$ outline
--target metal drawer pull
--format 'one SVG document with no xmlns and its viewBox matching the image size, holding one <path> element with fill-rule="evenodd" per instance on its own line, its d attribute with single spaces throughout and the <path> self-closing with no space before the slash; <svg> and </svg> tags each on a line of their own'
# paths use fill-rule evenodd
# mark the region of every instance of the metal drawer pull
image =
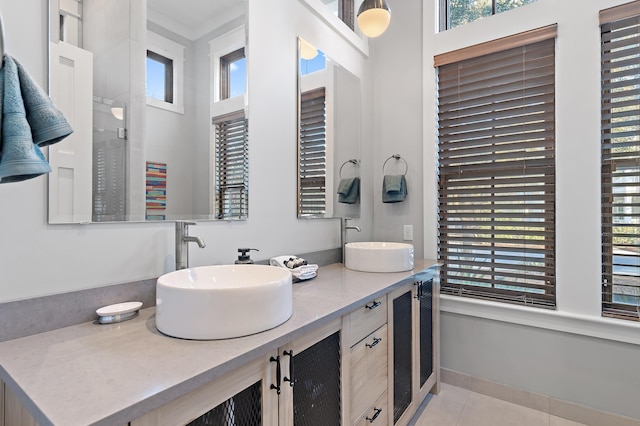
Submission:
<svg viewBox="0 0 640 426">
<path fill-rule="evenodd" d="M 380 414 L 382 411 L 382 409 L 374 407 L 374 414 L 371 418 L 367 417 L 365 418 L 371 423 L 373 423 Z"/>
<path fill-rule="evenodd" d="M 414 285 L 417 286 L 417 293 L 415 297 L 417 299 L 421 299 L 423 295 L 423 281 L 418 281 L 414 282 Z"/>
<path fill-rule="evenodd" d="M 378 344 L 382 339 L 383 338 L 378 338 L 374 337 L 373 340 L 374 341 L 370 344 L 365 344 L 366 347 L 372 348 Z"/>
<path fill-rule="evenodd" d="M 383 303 L 379 301 L 375 301 L 370 304 L 366 305 L 365 304 L 365 308 L 372 310 L 376 308 L 382 304 Z"/>
<path fill-rule="evenodd" d="M 294 358 L 293 350 L 288 351 L 284 350 L 283 354 L 290 357 L 289 362 L 289 377 L 284 377 L 283 381 L 285 382 L 289 382 L 290 387 L 294 386 Z"/>
<path fill-rule="evenodd" d="M 270 362 L 276 362 L 276 381 L 277 385 L 272 384 L 270 385 L 270 389 L 272 389 L 276 390 L 278 395 L 280 395 L 281 391 L 281 371 L 280 358 L 279 356 L 275 357 L 272 356 L 270 359 Z"/>
</svg>

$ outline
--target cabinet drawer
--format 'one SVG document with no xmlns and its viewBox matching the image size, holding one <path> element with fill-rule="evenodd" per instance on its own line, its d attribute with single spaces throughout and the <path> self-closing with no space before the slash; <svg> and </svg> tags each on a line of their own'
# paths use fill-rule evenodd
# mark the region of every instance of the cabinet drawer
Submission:
<svg viewBox="0 0 640 426">
<path fill-rule="evenodd" d="M 351 421 L 354 422 L 363 415 L 366 409 L 372 405 L 387 388 L 387 352 L 388 348 L 387 339 L 387 325 L 385 324 L 353 347 L 350 356 L 350 380 Z"/>
<path fill-rule="evenodd" d="M 350 343 L 351 347 L 387 322 L 387 305 L 386 294 L 377 299 L 372 300 L 365 305 L 349 314 L 349 319 L 351 338 Z"/>
<path fill-rule="evenodd" d="M 388 414 L 387 407 L 388 407 L 387 392 L 385 391 L 372 406 L 370 406 L 362 416 L 355 424 L 357 426 L 382 426 L 387 424 L 386 419 L 388 418 Z"/>
</svg>

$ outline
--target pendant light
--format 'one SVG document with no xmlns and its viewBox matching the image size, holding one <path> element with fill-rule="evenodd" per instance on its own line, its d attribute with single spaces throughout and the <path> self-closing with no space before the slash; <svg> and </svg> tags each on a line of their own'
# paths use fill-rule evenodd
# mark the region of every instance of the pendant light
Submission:
<svg viewBox="0 0 640 426">
<path fill-rule="evenodd" d="M 300 38 L 300 55 L 302 59 L 306 60 L 310 60 L 314 58 L 318 55 L 318 49 L 313 45 L 302 38 Z"/>
<path fill-rule="evenodd" d="M 389 6 L 385 0 L 364 0 L 358 11 L 357 18 L 358 25 L 363 34 L 368 37 L 373 38 L 380 36 L 387 28 L 389 24 L 391 15 Z"/>
</svg>

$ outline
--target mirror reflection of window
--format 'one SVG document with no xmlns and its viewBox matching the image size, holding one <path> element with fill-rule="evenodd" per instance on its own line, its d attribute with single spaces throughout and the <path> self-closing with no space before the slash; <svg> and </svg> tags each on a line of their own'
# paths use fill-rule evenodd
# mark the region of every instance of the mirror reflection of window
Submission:
<svg viewBox="0 0 640 426">
<path fill-rule="evenodd" d="M 147 50 L 146 71 L 147 69 L 146 88 L 146 96 L 157 99 L 163 102 L 173 103 L 173 62 L 171 59 L 149 50 Z"/>
<path fill-rule="evenodd" d="M 300 106 L 299 166 L 298 199 L 298 216 L 309 216 L 324 215 L 326 211 L 326 205 L 327 149 L 326 98 L 326 89 L 322 87 L 301 93 Z"/>
<path fill-rule="evenodd" d="M 226 99 L 246 94 L 246 59 L 243 47 L 220 58 L 220 72 L 221 76 L 220 81 L 221 86 L 220 91 L 221 99 Z"/>
<path fill-rule="evenodd" d="M 246 219 L 248 215 L 248 121 L 242 110 L 227 115 L 213 118 L 213 122 L 215 129 L 215 185 L 216 191 L 215 216 L 219 219 Z"/>
</svg>

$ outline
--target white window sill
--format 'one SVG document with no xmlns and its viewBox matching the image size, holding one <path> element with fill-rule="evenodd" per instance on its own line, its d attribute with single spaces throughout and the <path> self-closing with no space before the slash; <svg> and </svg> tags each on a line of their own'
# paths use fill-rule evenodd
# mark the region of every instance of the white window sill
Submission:
<svg viewBox="0 0 640 426">
<path fill-rule="evenodd" d="M 616 319 L 573 314 L 557 311 L 534 308 L 527 308 L 521 306 L 448 295 L 440 295 L 440 311 L 510 323 L 581 335 L 640 345 L 640 322 L 621 320 Z"/>
<path fill-rule="evenodd" d="M 154 98 L 147 97 L 147 105 L 150 106 L 180 114 L 184 114 L 184 107 L 181 105 L 165 102 L 159 100 Z"/>
</svg>

